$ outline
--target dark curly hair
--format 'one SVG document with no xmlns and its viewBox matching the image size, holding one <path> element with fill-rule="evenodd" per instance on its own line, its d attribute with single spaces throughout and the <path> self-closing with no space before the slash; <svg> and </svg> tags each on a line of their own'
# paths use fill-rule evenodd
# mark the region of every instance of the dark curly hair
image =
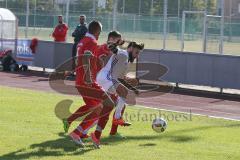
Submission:
<svg viewBox="0 0 240 160">
<path fill-rule="evenodd" d="M 132 48 L 137 48 L 141 50 L 145 49 L 144 48 L 144 44 L 142 43 L 138 43 L 134 41 L 133 41 L 129 43 L 127 48 L 134 47 Z"/>
</svg>

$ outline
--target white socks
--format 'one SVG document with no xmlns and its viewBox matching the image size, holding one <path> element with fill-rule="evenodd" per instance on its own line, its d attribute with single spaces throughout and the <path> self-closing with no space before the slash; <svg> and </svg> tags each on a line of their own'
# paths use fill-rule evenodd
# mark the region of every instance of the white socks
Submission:
<svg viewBox="0 0 240 160">
<path fill-rule="evenodd" d="M 118 97 L 118 103 L 117 101 L 116 109 L 114 117 L 116 119 L 120 119 L 122 115 L 122 110 L 124 107 L 125 103 L 125 99 L 121 97 Z"/>
</svg>

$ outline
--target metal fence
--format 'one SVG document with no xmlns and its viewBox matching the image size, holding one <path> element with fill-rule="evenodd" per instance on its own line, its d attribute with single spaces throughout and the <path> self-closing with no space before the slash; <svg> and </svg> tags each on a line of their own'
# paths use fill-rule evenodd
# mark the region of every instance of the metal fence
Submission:
<svg viewBox="0 0 240 160">
<path fill-rule="evenodd" d="M 1 7 L 7 7 L 15 13 L 19 20 L 19 38 L 29 38 L 36 37 L 45 40 L 51 40 L 50 34 L 57 23 L 57 14 L 63 14 L 70 28 L 68 35 L 68 41 L 72 41 L 71 37 L 71 33 L 77 24 L 78 20 L 80 14 L 86 14 L 88 23 L 93 19 L 97 19 L 101 21 L 103 25 L 103 35 L 100 39 L 101 42 L 106 41 L 106 33 L 112 29 L 116 29 L 123 33 L 126 39 L 145 42 L 147 48 L 156 49 L 160 49 L 164 48 L 170 50 L 182 51 L 182 47 L 184 51 L 198 52 L 219 53 L 240 55 L 240 49 L 239 45 L 240 41 L 240 16 L 233 6 L 229 5 L 229 1 L 239 1 L 237 0 L 187 0 L 180 0 L 176 1 L 176 7 L 171 7 L 173 2 L 168 0 L 150 0 L 152 1 L 139 0 L 136 6 L 131 8 L 127 8 L 133 1 L 123 0 L 116 0 L 108 1 L 111 9 L 98 8 L 97 4 L 97 0 L 93 0 L 83 11 L 80 4 L 88 1 L 81 0 L 75 1 L 71 0 L 69 4 L 63 3 L 58 5 L 53 1 L 47 6 L 53 10 L 47 10 L 41 9 L 42 3 L 44 1 L 35 0 L 35 6 L 30 3 L 28 11 L 27 0 L 26 1 L 26 5 L 22 7 L 10 6 L 9 1 L 6 5 L 7 0 L 0 3 Z M 202 14 L 187 14 L 184 22 L 183 17 L 184 11 L 190 11 L 205 12 L 207 17 L 207 21 L 203 21 L 206 17 Z M 197 2 L 204 7 L 198 8 L 192 4 Z M 226 6 L 230 7 L 231 11 L 228 11 Z M 147 3 L 148 8 L 142 6 Z M 215 5 L 208 5 L 211 3 L 215 3 Z M 185 28 L 183 31 L 183 23 Z M 204 43 L 206 44 L 205 49 L 204 48 Z M 117 7 L 114 11 L 114 6 Z"/>
</svg>

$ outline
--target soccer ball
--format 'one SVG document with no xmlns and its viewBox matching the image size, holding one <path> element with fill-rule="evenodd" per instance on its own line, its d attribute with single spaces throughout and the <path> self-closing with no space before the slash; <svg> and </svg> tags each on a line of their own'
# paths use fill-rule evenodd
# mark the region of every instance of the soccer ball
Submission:
<svg viewBox="0 0 240 160">
<path fill-rule="evenodd" d="M 162 118 L 157 118 L 153 120 L 152 124 L 152 128 L 155 132 L 160 133 L 165 131 L 167 127 L 167 122 Z"/>
</svg>

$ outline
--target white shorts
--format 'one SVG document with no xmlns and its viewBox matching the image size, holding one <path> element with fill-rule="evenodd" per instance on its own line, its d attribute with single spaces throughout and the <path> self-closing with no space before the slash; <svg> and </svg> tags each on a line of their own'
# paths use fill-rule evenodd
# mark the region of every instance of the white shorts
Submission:
<svg viewBox="0 0 240 160">
<path fill-rule="evenodd" d="M 108 76 L 108 72 L 106 71 L 101 70 L 97 75 L 96 79 L 97 83 L 98 84 L 102 87 L 104 91 L 112 94 L 116 94 L 116 90 L 113 83 L 110 76 L 109 78 Z"/>
</svg>

